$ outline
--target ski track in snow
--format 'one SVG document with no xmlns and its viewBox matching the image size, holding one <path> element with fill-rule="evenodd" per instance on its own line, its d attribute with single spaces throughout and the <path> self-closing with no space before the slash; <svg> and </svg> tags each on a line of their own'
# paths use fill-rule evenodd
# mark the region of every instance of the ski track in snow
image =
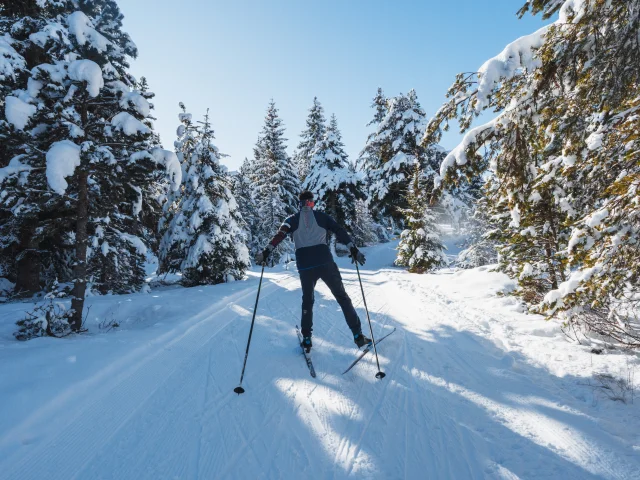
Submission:
<svg viewBox="0 0 640 480">
<path fill-rule="evenodd" d="M 284 479 L 302 477 L 317 479 L 369 478 L 382 479 L 520 479 L 533 478 L 586 479 L 595 478 L 640 479 L 640 453 L 626 442 L 602 428 L 587 403 L 579 401 L 543 368 L 513 353 L 515 339 L 494 339 L 502 315 L 439 292 L 407 273 L 390 267 L 389 246 L 372 248 L 369 268 L 361 271 L 376 337 L 396 326 L 398 330 L 379 346 L 380 366 L 388 377 L 377 381 L 375 359 L 372 351 L 347 375 L 340 375 L 357 354 L 337 303 L 321 281 L 315 294 L 313 362 L 318 376 L 312 380 L 300 352 L 294 326 L 298 322 L 301 294 L 296 274 L 275 270 L 264 283 L 244 383 L 247 392 L 240 397 L 232 393 L 240 374 L 257 286 L 256 280 L 131 351 L 84 380 L 69 385 L 55 397 L 42 399 L 38 408 L 0 433 L 0 477 L 7 479 Z M 355 270 L 341 260 L 344 282 L 366 330 L 366 318 Z"/>
</svg>

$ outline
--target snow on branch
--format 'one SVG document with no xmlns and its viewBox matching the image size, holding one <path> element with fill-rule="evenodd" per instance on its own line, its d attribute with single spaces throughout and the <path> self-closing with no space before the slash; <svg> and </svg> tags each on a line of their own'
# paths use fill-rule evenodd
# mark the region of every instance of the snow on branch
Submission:
<svg viewBox="0 0 640 480">
<path fill-rule="evenodd" d="M 111 43 L 110 41 L 97 31 L 95 29 L 90 19 L 82 11 L 76 11 L 68 16 L 67 19 L 68 27 L 71 34 L 75 36 L 79 45 L 83 46 L 88 43 L 99 52 L 106 52 L 108 47 Z"/>
<path fill-rule="evenodd" d="M 507 45 L 501 53 L 485 62 L 478 71 L 478 83 L 476 111 L 480 111 L 490 106 L 490 97 L 495 87 L 505 80 L 511 79 L 523 70 L 531 71 L 541 66 L 540 60 L 535 54 L 535 50 L 543 46 L 545 35 L 551 26 L 546 26 L 533 33 L 522 37 Z"/>
<path fill-rule="evenodd" d="M 29 121 L 30 117 L 36 113 L 38 107 L 25 102 L 19 98 L 12 96 L 7 96 L 5 100 L 5 114 L 7 121 L 18 129 L 23 130 Z"/>
<path fill-rule="evenodd" d="M 157 163 L 165 166 L 166 171 L 171 183 L 171 187 L 172 191 L 177 191 L 182 183 L 182 170 L 180 162 L 175 153 L 161 148 L 155 148 L 151 153 L 153 160 Z"/>
<path fill-rule="evenodd" d="M 73 175 L 76 167 L 80 166 L 80 157 L 81 147 L 68 140 L 64 140 L 59 142 L 55 142 L 46 154 L 46 175 L 49 186 L 60 195 L 64 195 L 68 186 L 68 184 L 65 178 Z"/>
<path fill-rule="evenodd" d="M 78 81 L 83 81 L 87 82 L 87 90 L 90 96 L 95 98 L 99 95 L 100 91 L 104 86 L 104 81 L 101 70 L 98 64 L 90 60 L 77 60 L 70 63 L 68 70 L 69 77 L 73 80 Z"/>
<path fill-rule="evenodd" d="M 26 69 L 26 63 L 23 57 L 19 55 L 12 45 L 13 39 L 7 34 L 0 37 L 0 81 L 4 81 L 10 78 L 14 78 L 18 71 Z"/>
<path fill-rule="evenodd" d="M 22 154 L 11 159 L 9 163 L 6 167 L 0 168 L 0 186 L 9 178 L 22 173 L 31 171 L 32 167 L 21 162 Z"/>
<path fill-rule="evenodd" d="M 483 134 L 488 134 L 494 131 L 498 122 L 501 117 L 498 117 L 480 126 L 476 127 L 466 132 L 462 140 L 454 149 L 449 152 L 442 162 L 440 168 L 440 175 L 435 177 L 436 186 L 439 187 L 448 170 L 456 165 L 461 166 L 467 164 L 467 151 L 472 144 L 478 149 L 481 145 L 477 144 L 478 138 Z"/>
<path fill-rule="evenodd" d="M 111 121 L 112 126 L 117 130 L 121 131 L 128 136 L 134 136 L 142 133 L 143 135 L 151 133 L 151 130 L 143 123 L 127 112 L 120 112 Z"/>
</svg>

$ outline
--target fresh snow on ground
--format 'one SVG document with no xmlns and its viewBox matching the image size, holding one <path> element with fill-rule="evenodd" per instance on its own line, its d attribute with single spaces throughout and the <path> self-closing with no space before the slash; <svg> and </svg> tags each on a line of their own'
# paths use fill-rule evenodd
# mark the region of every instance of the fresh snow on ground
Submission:
<svg viewBox="0 0 640 480">
<path fill-rule="evenodd" d="M 347 375 L 340 375 L 357 354 L 342 316 L 328 289 L 320 282 L 316 294 L 313 361 L 319 376 L 312 380 L 296 345 L 295 325 L 299 316 L 301 294 L 295 269 L 267 269 L 245 377 L 246 394 L 237 397 L 232 391 L 239 379 L 259 275 L 254 270 L 247 281 L 204 287 L 155 286 L 147 295 L 89 297 L 88 334 L 61 339 L 43 338 L 21 343 L 12 339 L 13 323 L 32 304 L 16 303 L 0 306 L 0 470 L 2 479 L 285 479 L 289 478 L 462 479 L 473 478 L 640 479 L 640 402 L 611 401 L 592 376 L 601 373 L 624 377 L 640 363 L 636 357 L 613 350 L 594 355 L 589 347 L 569 342 L 557 324 L 524 313 L 519 301 L 508 295 L 515 283 L 486 267 L 467 271 L 444 270 L 432 275 L 413 275 L 393 266 L 395 242 L 367 249 L 368 262 L 361 272 L 377 337 L 397 326 L 397 331 L 379 346 L 380 362 L 388 377 L 376 381 L 374 357 L 370 354 Z M 338 260 L 347 288 L 362 318 L 366 321 L 356 273 L 346 258 Z M 97 323 L 117 318 L 122 326 L 105 333 Z"/>
</svg>

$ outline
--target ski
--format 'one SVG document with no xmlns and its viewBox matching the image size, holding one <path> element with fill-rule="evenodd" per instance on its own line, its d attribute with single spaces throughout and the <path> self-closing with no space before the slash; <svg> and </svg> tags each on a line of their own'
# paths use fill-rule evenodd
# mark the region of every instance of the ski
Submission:
<svg viewBox="0 0 640 480">
<path fill-rule="evenodd" d="M 373 344 L 369 344 L 362 352 L 353 362 L 343 373 L 343 375 L 350 371 L 373 347 Z M 376 341 L 376 345 L 380 343 L 385 339 L 396 331 L 396 327 L 392 331 L 383 337 Z"/>
<path fill-rule="evenodd" d="M 311 377 L 316 378 L 316 373 L 310 357 L 301 346 L 300 348 L 301 348 L 304 357 L 308 368 L 309 368 L 310 373 Z M 300 331 L 298 326 L 296 324 L 296 329 L 297 335 L 299 339 L 299 344 L 301 345 L 303 339 Z"/>
</svg>

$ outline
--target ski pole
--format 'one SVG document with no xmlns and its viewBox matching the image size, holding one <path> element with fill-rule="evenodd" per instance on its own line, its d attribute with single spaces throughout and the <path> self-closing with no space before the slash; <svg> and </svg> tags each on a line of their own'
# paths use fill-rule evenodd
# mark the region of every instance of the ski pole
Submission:
<svg viewBox="0 0 640 480">
<path fill-rule="evenodd" d="M 262 268 L 258 290 L 256 298 L 252 320 L 246 349 L 242 371 L 240 379 L 239 386 L 234 389 L 234 392 L 239 395 L 245 392 L 244 387 L 243 389 L 242 384 L 246 366 L 254 325 L 261 288 L 263 277 L 265 264 L 263 261 Z"/>
<path fill-rule="evenodd" d="M 360 285 L 364 304 L 368 322 L 370 328 L 370 332 L 376 360 L 378 371 L 375 376 L 378 379 L 383 379 L 386 375 L 380 368 L 376 345 L 371 322 L 366 301 L 366 299 L 362 283 L 358 265 L 358 261 L 354 259 L 355 264 Z"/>
</svg>

